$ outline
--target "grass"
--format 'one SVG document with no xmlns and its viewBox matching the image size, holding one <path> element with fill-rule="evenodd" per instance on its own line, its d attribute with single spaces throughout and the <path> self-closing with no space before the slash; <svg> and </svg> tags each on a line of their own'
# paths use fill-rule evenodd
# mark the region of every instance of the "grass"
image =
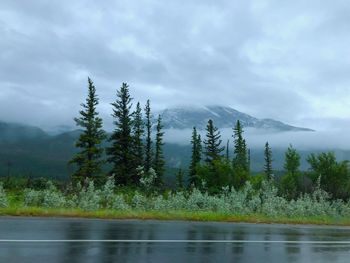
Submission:
<svg viewBox="0 0 350 263">
<path fill-rule="evenodd" d="M 350 226 L 350 218 L 314 217 L 301 218 L 279 217 L 271 217 L 264 215 L 257 214 L 249 215 L 236 215 L 211 212 L 199 212 L 177 211 L 164 212 L 152 211 L 137 211 L 133 210 L 129 211 L 104 210 L 92 211 L 85 211 L 78 209 L 60 209 L 36 207 L 16 207 L 12 206 L 7 208 L 0 208 L 0 216 L 9 216 L 54 217 L 68 217 L 87 218 L 110 219 L 129 219 L 152 220 L 173 220 L 196 221 L 225 222 L 265 223 L 272 224 L 272 223 L 285 224 L 302 224 L 325 225 Z"/>
</svg>

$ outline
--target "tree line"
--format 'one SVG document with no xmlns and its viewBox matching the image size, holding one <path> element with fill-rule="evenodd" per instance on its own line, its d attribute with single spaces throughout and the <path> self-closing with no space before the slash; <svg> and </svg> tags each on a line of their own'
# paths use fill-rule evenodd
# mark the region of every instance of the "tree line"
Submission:
<svg viewBox="0 0 350 263">
<path fill-rule="evenodd" d="M 301 156 L 294 147 L 290 144 L 285 153 L 284 170 L 283 174 L 277 176 L 273 168 L 273 160 L 272 149 L 267 141 L 264 148 L 264 160 L 263 173 L 252 175 L 250 169 L 250 150 L 243 135 L 244 131 L 239 119 L 236 123 L 233 129 L 233 147 L 230 149 L 228 141 L 225 148 L 222 144 L 220 132 L 211 119 L 209 120 L 206 129 L 206 136 L 202 143 L 201 137 L 198 133 L 196 127 L 193 127 L 191 144 L 192 148 L 191 161 L 189 169 L 189 185 L 198 188 L 203 187 L 211 193 L 218 193 L 226 186 L 232 186 L 236 189 L 241 188 L 248 181 L 252 183 L 256 188 L 260 188 L 263 180 L 267 180 L 273 183 L 278 187 L 280 194 L 290 199 L 295 199 L 305 193 L 311 193 L 318 184 L 335 199 L 348 199 L 350 196 L 350 174 L 347 160 L 338 162 L 334 153 L 330 152 L 309 155 L 306 159 L 310 166 L 309 171 L 300 171 L 300 164 Z M 230 158 L 230 150 L 234 152 Z"/>
<path fill-rule="evenodd" d="M 160 190 L 164 184 L 165 162 L 163 152 L 163 140 L 164 134 L 161 114 L 154 124 L 149 99 L 143 109 L 138 101 L 134 110 L 133 107 L 133 99 L 130 95 L 129 86 L 125 83 L 117 90 L 116 99 L 111 105 L 113 112 L 114 128 L 109 137 L 103 129 L 103 122 L 96 109 L 99 101 L 94 84 L 89 77 L 88 82 L 88 94 L 85 103 L 81 104 L 82 109 L 75 121 L 82 131 L 75 145 L 79 150 L 70 162 L 76 166 L 72 179 L 85 184 L 89 178 L 98 183 L 104 183 L 107 177 L 102 170 L 102 166 L 107 163 L 110 168 L 108 175 L 113 177 L 116 184 L 134 187 L 144 183 Z M 207 190 L 211 193 L 219 193 L 223 187 L 230 186 L 238 189 L 242 187 L 249 181 L 256 187 L 260 187 L 263 180 L 268 180 L 277 185 L 281 194 L 291 199 L 295 198 L 304 193 L 311 192 L 316 183 L 320 183 L 321 187 L 335 198 L 348 198 L 350 191 L 350 175 L 347 161 L 338 162 L 333 152 L 308 155 L 307 161 L 310 165 L 310 170 L 303 173 L 300 169 L 300 154 L 290 145 L 285 153 L 284 172 L 282 176 L 276 176 L 273 166 L 273 158 L 272 149 L 267 141 L 265 145 L 263 173 L 252 175 L 250 168 L 250 150 L 244 137 L 244 129 L 239 119 L 235 124 L 232 132 L 233 144 L 231 148 L 229 139 L 224 147 L 220 132 L 212 120 L 208 120 L 203 139 L 194 126 L 191 138 L 191 159 L 187 174 L 180 168 L 176 176 L 176 184 L 178 189 L 195 188 Z M 104 147 L 103 141 L 108 141 L 108 146 Z"/>
<path fill-rule="evenodd" d="M 72 180 L 84 184 L 89 180 L 93 180 L 97 183 L 103 184 L 107 176 L 102 170 L 103 164 L 109 164 L 110 169 L 108 175 L 113 177 L 117 185 L 131 186 L 135 186 L 139 184 L 142 175 L 151 173 L 156 175 L 155 184 L 160 187 L 163 183 L 164 166 L 163 145 L 163 137 L 164 135 L 161 116 L 157 117 L 155 140 L 152 139 L 153 126 L 150 102 L 148 99 L 144 109 L 144 119 L 141 104 L 137 102 L 135 110 L 132 110 L 133 104 L 133 98 L 131 98 L 128 85 L 124 82 L 116 94 L 116 100 L 111 104 L 113 112 L 112 113 L 114 128 L 110 136 L 103 130 L 103 122 L 97 111 L 99 100 L 96 92 L 96 88 L 90 78 L 88 78 L 88 94 L 85 103 L 81 104 L 82 109 L 79 113 L 79 117 L 75 118 L 76 125 L 80 127 L 82 131 L 75 145 L 79 150 L 77 154 L 71 159 L 70 164 L 74 164 L 76 168 L 72 176 Z M 104 148 L 103 143 L 106 139 L 110 145 Z"/>
</svg>

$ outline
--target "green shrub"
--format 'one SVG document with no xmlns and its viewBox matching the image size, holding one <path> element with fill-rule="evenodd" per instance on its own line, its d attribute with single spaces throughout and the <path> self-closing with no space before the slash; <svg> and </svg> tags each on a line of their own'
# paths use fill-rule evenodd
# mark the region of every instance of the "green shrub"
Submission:
<svg viewBox="0 0 350 263">
<path fill-rule="evenodd" d="M 77 204 L 78 208 L 79 208 L 86 211 L 90 211 L 97 210 L 101 208 L 100 201 L 101 203 L 101 191 L 95 189 L 93 181 L 90 181 L 87 187 L 82 187 L 80 191 L 77 196 Z"/>
<path fill-rule="evenodd" d="M 123 195 L 115 195 L 113 198 L 112 202 L 111 200 L 111 206 L 110 208 L 114 210 L 121 210 L 119 211 L 131 210 L 131 208 L 126 202 Z"/>
<path fill-rule="evenodd" d="M 4 184 L 0 183 L 0 208 L 3 208 L 8 206 L 8 200 L 7 196 L 3 187 L 3 185 Z"/>
<path fill-rule="evenodd" d="M 278 195 L 277 189 L 272 182 L 266 181 L 261 181 L 261 188 L 257 190 L 253 188 L 252 184 L 248 181 L 241 189 L 237 190 L 233 187 L 223 187 L 218 194 L 213 195 L 205 191 L 194 188 L 189 192 L 169 192 L 165 195 L 160 195 L 138 192 L 139 191 L 117 193 L 112 180 L 107 180 L 106 184 L 100 189 L 95 189 L 93 181 L 89 182 L 87 187 L 81 187 L 81 185 L 77 185 L 75 194 L 65 195 L 60 191 L 51 183 L 47 183 L 45 190 L 41 190 L 25 189 L 23 197 L 25 206 L 57 207 L 64 207 L 79 208 L 86 211 L 93 211 L 103 208 L 122 211 L 129 210 L 170 212 L 171 211 L 191 211 L 189 212 L 201 211 L 222 213 L 234 215 L 240 215 L 263 214 L 267 216 L 278 217 L 304 217 L 317 216 L 346 217 L 350 216 L 350 202 L 345 202 L 342 200 L 331 200 L 329 194 L 320 188 L 320 179 L 319 179 L 313 192 L 309 194 L 306 193 L 295 199 L 289 200 Z M 0 207 L 6 207 L 8 204 L 7 198 L 1 183 L 0 185 Z"/>
</svg>

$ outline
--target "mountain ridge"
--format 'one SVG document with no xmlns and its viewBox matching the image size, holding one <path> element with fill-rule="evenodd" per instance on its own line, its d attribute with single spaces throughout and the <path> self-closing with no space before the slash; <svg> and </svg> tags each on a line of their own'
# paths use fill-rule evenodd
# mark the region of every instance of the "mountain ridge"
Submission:
<svg viewBox="0 0 350 263">
<path fill-rule="evenodd" d="M 12 142 L 24 139 L 36 139 L 46 137 L 48 137 L 48 134 L 42 129 L 36 126 L 28 125 L 25 124 L 8 122 L 0 121 L 0 139 L 1 141 Z"/>
<path fill-rule="evenodd" d="M 206 129 L 205 128 L 209 119 L 212 119 L 215 125 L 219 128 L 232 128 L 239 119 L 244 128 L 253 128 L 277 131 L 314 131 L 313 129 L 295 126 L 287 124 L 286 123 L 269 118 L 260 119 L 239 111 L 231 107 L 218 105 L 198 106 L 192 106 L 184 105 L 182 106 L 176 106 L 171 108 L 167 108 L 158 112 L 162 117 L 163 125 L 165 129 L 186 129 L 191 128 L 194 126 L 200 130 Z"/>
</svg>

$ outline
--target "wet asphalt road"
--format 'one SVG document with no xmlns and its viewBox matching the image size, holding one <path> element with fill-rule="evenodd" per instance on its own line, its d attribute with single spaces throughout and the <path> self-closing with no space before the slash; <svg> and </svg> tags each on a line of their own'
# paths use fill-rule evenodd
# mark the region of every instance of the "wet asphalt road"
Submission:
<svg viewBox="0 0 350 263">
<path fill-rule="evenodd" d="M 350 227 L 332 227 L 310 226 L 222 223 L 171 221 L 103 220 L 59 218 L 38 218 L 0 217 L 0 262 L 23 263 L 29 262 L 37 263 L 46 262 L 53 263 L 70 262 L 74 263 L 105 262 L 207 262 L 268 262 L 272 263 L 289 262 L 350 262 Z"/>
</svg>

